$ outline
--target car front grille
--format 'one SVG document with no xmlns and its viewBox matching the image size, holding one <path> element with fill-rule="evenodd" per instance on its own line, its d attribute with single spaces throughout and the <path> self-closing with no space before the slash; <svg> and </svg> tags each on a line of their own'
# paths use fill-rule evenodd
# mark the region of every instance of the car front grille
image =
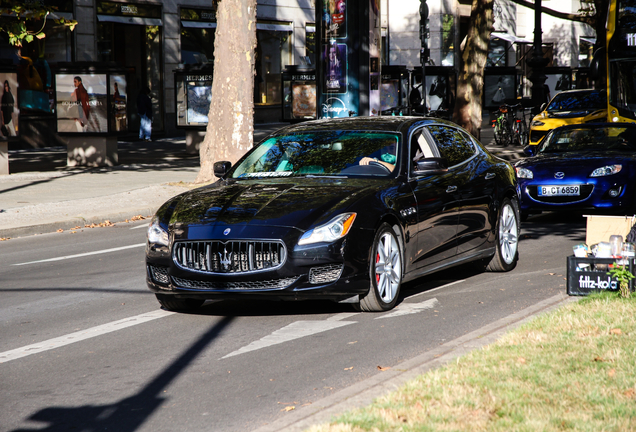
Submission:
<svg viewBox="0 0 636 432">
<path fill-rule="evenodd" d="M 530 141 L 533 142 L 537 142 L 543 138 L 547 133 L 549 131 L 537 130 L 531 130 L 530 133 Z"/>
<path fill-rule="evenodd" d="M 207 273 L 219 273 L 223 274 L 232 273 L 246 273 L 277 269 L 284 264 L 286 257 L 286 250 L 283 242 L 273 241 L 198 241 L 194 242 L 176 242 L 173 249 L 173 259 L 178 266 L 184 269 Z"/>
<path fill-rule="evenodd" d="M 534 200 L 541 203 L 554 204 L 565 204 L 578 202 L 586 200 L 591 194 L 594 188 L 594 185 L 585 184 L 580 186 L 580 196 L 538 196 L 538 186 L 528 186 L 527 191 L 530 197 Z"/>
<path fill-rule="evenodd" d="M 169 284 L 168 268 L 163 266 L 148 265 L 149 272 L 152 280 L 157 283 L 165 285 Z"/>
<path fill-rule="evenodd" d="M 236 282 L 224 281 L 203 281 L 184 278 L 173 277 L 172 280 L 174 285 L 181 288 L 205 290 L 273 290 L 277 289 L 281 290 L 290 286 L 299 279 L 299 277 L 254 281 L 240 281 Z"/>
<path fill-rule="evenodd" d="M 315 267 L 311 268 L 309 274 L 309 282 L 312 284 L 321 284 L 330 283 L 336 281 L 340 276 L 342 272 L 343 268 L 343 264 L 331 264 L 326 266 Z"/>
</svg>

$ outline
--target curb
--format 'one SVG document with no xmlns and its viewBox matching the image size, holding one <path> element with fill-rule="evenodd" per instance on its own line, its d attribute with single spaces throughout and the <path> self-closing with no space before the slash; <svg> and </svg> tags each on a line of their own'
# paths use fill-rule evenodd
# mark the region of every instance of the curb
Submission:
<svg viewBox="0 0 636 432">
<path fill-rule="evenodd" d="M 80 225 L 79 229 L 85 229 L 84 225 L 96 224 L 97 225 L 109 221 L 113 223 L 121 223 L 128 219 L 129 220 L 136 216 L 141 215 L 149 219 L 153 216 L 158 207 L 153 209 L 147 207 L 142 209 L 125 211 L 103 215 L 90 217 L 77 217 L 60 221 L 28 226 L 4 229 L 0 229 L 0 238 L 12 239 L 14 238 L 45 234 L 54 233 L 60 229 L 65 230 L 70 230 Z"/>
<path fill-rule="evenodd" d="M 532 306 L 510 315 L 474 331 L 444 344 L 421 355 L 399 364 L 393 368 L 341 390 L 308 406 L 286 415 L 251 432 L 301 432 L 315 425 L 327 423 L 337 416 L 349 410 L 364 407 L 372 403 L 374 399 L 397 389 L 405 383 L 430 370 L 441 366 L 469 352 L 494 342 L 505 333 L 519 326 L 539 314 L 551 311 L 567 303 L 580 300 L 577 298 L 569 297 L 564 294 L 558 294 Z"/>
</svg>

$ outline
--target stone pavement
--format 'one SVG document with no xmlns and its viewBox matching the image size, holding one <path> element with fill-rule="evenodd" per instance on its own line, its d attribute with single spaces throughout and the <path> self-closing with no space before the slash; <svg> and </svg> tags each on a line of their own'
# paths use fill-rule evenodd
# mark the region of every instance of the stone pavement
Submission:
<svg viewBox="0 0 636 432">
<path fill-rule="evenodd" d="M 171 197 L 187 190 L 187 183 L 193 182 L 199 170 L 199 155 L 186 153 L 185 137 L 160 139 L 152 142 L 134 141 L 118 141 L 119 165 L 115 167 L 97 168 L 71 168 L 66 166 L 66 147 L 23 150 L 10 150 L 9 155 L 9 175 L 0 176 L 0 239 L 13 238 L 70 229 L 107 221 L 120 222 L 140 215 L 146 217 L 152 216 L 158 207 Z M 492 145 L 492 130 L 485 123 L 482 132 L 482 140 L 491 151 L 508 160 L 514 160 L 520 157 L 520 149 L 516 147 L 502 148 Z M 255 124 L 254 143 L 282 127 L 288 123 Z"/>
</svg>

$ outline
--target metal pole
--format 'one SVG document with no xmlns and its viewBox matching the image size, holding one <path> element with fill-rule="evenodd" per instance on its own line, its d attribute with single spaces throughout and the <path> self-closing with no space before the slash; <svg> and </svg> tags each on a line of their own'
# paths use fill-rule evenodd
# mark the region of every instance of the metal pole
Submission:
<svg viewBox="0 0 636 432">
<path fill-rule="evenodd" d="M 541 14 L 542 12 L 541 0 L 535 0 L 535 27 L 534 31 L 533 56 L 528 59 L 527 63 L 532 69 L 529 79 L 532 83 L 532 102 L 536 111 L 544 103 L 546 102 L 545 97 L 546 95 L 544 89 L 546 77 L 544 69 L 550 61 L 543 56 L 542 41 Z"/>
</svg>

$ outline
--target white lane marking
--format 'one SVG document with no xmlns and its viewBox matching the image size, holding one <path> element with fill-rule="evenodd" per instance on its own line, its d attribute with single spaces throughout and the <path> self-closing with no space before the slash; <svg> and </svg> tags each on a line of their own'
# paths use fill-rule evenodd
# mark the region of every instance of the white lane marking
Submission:
<svg viewBox="0 0 636 432">
<path fill-rule="evenodd" d="M 146 228 L 150 225 L 148 224 L 144 224 L 130 228 L 130 230 L 133 230 L 142 228 Z"/>
<path fill-rule="evenodd" d="M 133 326 L 174 314 L 175 313 L 161 310 L 154 311 L 131 317 L 76 332 L 62 336 L 1 353 L 0 354 L 0 363 L 5 363 L 12 360 L 54 349 L 67 345 Z"/>
<path fill-rule="evenodd" d="M 276 331 L 269 335 L 264 337 L 221 358 L 223 359 L 279 344 L 337 328 L 356 323 L 351 321 L 335 321 L 298 321 Z"/>
<path fill-rule="evenodd" d="M 339 321 L 358 315 L 358 313 L 341 313 L 328 318 L 327 317 L 327 321 Z"/>
<path fill-rule="evenodd" d="M 433 298 L 420 303 L 401 303 L 391 312 L 374 319 L 394 318 L 393 317 L 401 316 L 418 313 L 426 310 L 434 308 L 439 303 L 437 299 Z"/>
<path fill-rule="evenodd" d="M 465 280 L 457 280 L 459 281 L 452 282 L 433 289 L 422 292 L 406 298 L 414 298 L 421 295 L 429 294 L 438 290 L 449 287 L 453 285 L 461 283 L 467 281 Z"/>
<path fill-rule="evenodd" d="M 14 266 L 18 266 L 34 264 L 38 263 L 51 262 L 63 260 L 84 257 L 94 255 L 119 251 L 134 248 L 141 247 L 145 247 L 147 243 L 138 244 L 120 247 L 90 252 L 53 258 L 22 263 L 14 264 Z"/>
</svg>

